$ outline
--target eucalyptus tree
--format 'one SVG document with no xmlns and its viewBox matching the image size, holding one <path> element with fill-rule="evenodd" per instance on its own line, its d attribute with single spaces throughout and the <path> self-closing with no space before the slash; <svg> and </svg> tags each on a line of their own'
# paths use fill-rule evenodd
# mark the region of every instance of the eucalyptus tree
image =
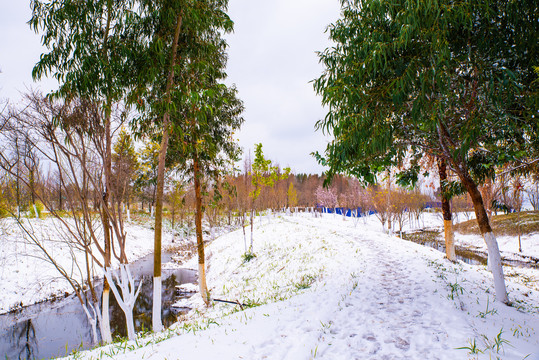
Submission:
<svg viewBox="0 0 539 360">
<path fill-rule="evenodd" d="M 84 3 L 74 0 L 53 0 L 47 1 L 31 0 L 32 16 L 29 23 L 34 31 L 42 33 L 42 43 L 50 52 L 42 54 L 32 73 L 35 80 L 50 75 L 59 81 L 59 89 L 50 95 L 55 98 L 62 98 L 69 102 L 76 98 L 82 98 L 97 104 L 100 110 L 98 114 L 104 128 L 102 155 L 104 171 L 104 186 L 102 190 L 104 196 L 100 199 L 102 211 L 102 220 L 105 238 L 105 252 L 104 267 L 107 272 L 111 264 L 111 257 L 114 237 L 119 245 L 125 245 L 125 233 L 121 222 L 122 213 L 110 203 L 113 186 L 112 175 L 112 114 L 114 105 L 124 99 L 128 87 L 137 79 L 132 76 L 132 63 L 140 43 L 137 28 L 138 18 L 133 10 L 135 4 L 135 0 L 98 0 Z M 106 281 L 103 293 L 102 312 L 107 327 L 104 331 L 105 341 L 111 341 L 108 312 L 109 285 Z M 127 263 L 127 258 L 122 257 L 122 263 Z"/>
<path fill-rule="evenodd" d="M 178 171 L 191 175 L 194 184 L 195 198 L 195 222 L 197 245 L 200 294 L 207 305 L 211 297 L 206 283 L 205 268 L 205 256 L 202 223 L 203 214 L 205 210 L 202 204 L 204 196 L 208 194 L 208 186 L 214 184 L 214 198 L 222 197 L 218 190 L 218 185 L 222 176 L 233 163 L 239 160 L 240 150 L 233 137 L 234 132 L 240 127 L 243 122 L 241 115 L 243 108 L 243 104 L 237 97 L 236 88 L 217 83 L 207 78 L 211 82 L 204 84 L 198 83 L 199 89 L 191 88 L 191 92 L 183 109 L 175 118 L 175 124 L 169 157 L 171 163 L 176 163 Z M 199 73 L 195 78 L 199 81 L 206 75 Z"/>
<path fill-rule="evenodd" d="M 218 185 L 222 174 L 239 158 L 240 150 L 233 136 L 243 122 L 241 115 L 243 111 L 243 103 L 238 99 L 236 87 L 221 83 L 226 77 L 224 70 L 226 66 L 226 43 L 222 36 L 222 31 L 232 31 L 232 22 L 224 12 L 217 8 L 207 14 L 206 23 L 198 30 L 202 32 L 202 37 L 189 34 L 182 57 L 185 61 L 180 64 L 182 69 L 178 74 L 180 91 L 176 95 L 174 99 L 177 108 L 172 117 L 173 123 L 171 147 L 167 162 L 176 165 L 176 169 L 191 176 L 194 184 L 195 198 L 195 226 L 197 242 L 200 293 L 205 303 L 209 305 L 210 297 L 206 282 L 205 269 L 205 259 L 202 220 L 204 209 L 202 203 L 211 182 L 214 186 L 214 194 L 219 198 Z M 190 48 L 187 43 L 194 44 Z"/>
<path fill-rule="evenodd" d="M 166 156 L 171 133 L 177 132 L 181 138 L 187 123 L 195 124 L 189 128 L 194 131 L 203 127 L 195 122 L 199 115 L 185 116 L 186 112 L 201 114 L 211 105 L 201 104 L 197 101 L 211 97 L 213 82 L 208 87 L 208 78 L 214 82 L 222 77 L 224 50 L 222 34 L 232 31 L 232 22 L 226 13 L 228 0 L 208 0 L 196 1 L 182 0 L 180 1 L 141 1 L 143 32 L 149 40 L 139 63 L 139 75 L 144 84 L 135 90 L 132 97 L 137 103 L 142 115 L 135 124 L 139 134 L 144 134 L 159 140 L 160 148 L 157 181 L 154 245 L 154 292 L 152 326 L 155 331 L 162 329 L 161 318 L 161 253 L 162 215 L 165 169 L 173 164 L 166 164 Z M 202 293 L 203 298 L 207 298 L 205 289 Z M 193 164 L 198 164 L 196 155 Z M 199 177 L 195 176 L 195 187 Z M 199 276 L 204 279 L 204 271 Z"/>
<path fill-rule="evenodd" d="M 329 27 L 330 37 L 336 44 L 318 55 L 326 70 L 314 83 L 315 89 L 329 109 L 328 115 L 317 123 L 317 128 L 334 135 L 323 155 L 315 154 L 321 164 L 329 166 L 328 177 L 340 172 L 355 176 L 367 182 L 374 182 L 377 174 L 392 166 L 403 164 L 405 157 L 412 157 L 398 177 L 401 183 L 414 183 L 419 171 L 418 161 L 425 154 L 444 159 L 451 170 L 458 175 L 461 185 L 471 196 L 480 230 L 488 247 L 490 267 L 493 274 L 497 300 L 508 303 L 498 245 L 491 229 L 482 198 L 476 186 L 489 177 L 493 177 L 495 166 L 510 162 L 526 161 L 531 149 L 537 149 L 537 90 L 533 68 L 539 58 L 537 40 L 539 23 L 537 2 L 529 0 L 514 2 L 480 0 L 421 2 L 378 0 L 342 0 L 342 18 Z"/>
<path fill-rule="evenodd" d="M 114 189 L 113 193 L 115 197 L 115 203 L 123 203 L 127 217 L 127 220 L 130 221 L 130 211 L 129 206 L 136 173 L 138 166 L 138 161 L 134 143 L 131 134 L 129 134 L 125 128 L 122 128 L 113 147 L 112 161 L 113 169 L 113 181 Z"/>
</svg>

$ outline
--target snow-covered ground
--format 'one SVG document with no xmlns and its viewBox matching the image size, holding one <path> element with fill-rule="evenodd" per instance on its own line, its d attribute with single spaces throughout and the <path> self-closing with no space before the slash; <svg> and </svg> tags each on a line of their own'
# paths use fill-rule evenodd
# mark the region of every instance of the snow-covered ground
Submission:
<svg viewBox="0 0 539 360">
<path fill-rule="evenodd" d="M 170 330 L 130 343 L 114 344 L 91 351 L 77 354 L 77 358 L 160 359 L 494 359 L 539 359 L 539 289 L 537 281 L 539 273 L 535 270 L 506 269 L 506 280 L 512 307 L 495 302 L 492 277 L 484 267 L 446 261 L 442 253 L 386 234 L 375 217 L 359 221 L 355 227 L 353 220 L 331 215 L 316 218 L 309 214 L 297 216 L 284 216 L 256 223 L 254 249 L 257 256 L 246 263 L 242 257 L 244 250 L 243 232 L 239 230 L 219 237 L 207 247 L 208 282 L 213 298 L 241 302 L 247 308 L 242 311 L 238 305 L 219 303 L 205 309 L 199 295 L 193 296 L 188 303 L 194 309 Z M 196 267 L 198 260 L 192 259 L 186 266 Z"/>
<path fill-rule="evenodd" d="M 55 295 L 61 295 L 65 292 L 73 292 L 68 283 L 51 263 L 46 260 L 43 252 L 37 246 L 32 243 L 14 219 L 0 219 L 0 294 L 0 314 L 19 307 L 35 303 Z M 27 229 L 43 242 L 44 246 L 67 272 L 73 271 L 77 274 L 77 265 L 72 261 L 71 248 L 65 245 L 63 241 L 64 235 L 63 227 L 54 219 L 26 219 L 21 219 Z M 139 225 L 130 224 L 126 227 L 127 237 L 127 255 L 129 262 L 138 259 L 153 251 L 153 230 Z M 75 258 L 81 267 L 84 263 L 84 252 L 74 250 Z M 172 236 L 168 233 L 163 233 L 163 247 L 171 245 Z M 97 268 L 95 274 L 102 275 Z"/>
</svg>

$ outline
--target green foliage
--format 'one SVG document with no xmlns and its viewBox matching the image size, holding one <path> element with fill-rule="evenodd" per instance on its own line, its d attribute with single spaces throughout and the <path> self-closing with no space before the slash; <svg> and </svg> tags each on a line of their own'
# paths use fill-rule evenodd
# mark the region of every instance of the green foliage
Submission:
<svg viewBox="0 0 539 360">
<path fill-rule="evenodd" d="M 135 150 L 134 142 L 131 135 L 127 132 L 125 128 L 122 128 L 116 141 L 113 146 L 112 160 L 113 174 L 113 181 L 116 188 L 115 194 L 122 196 L 128 201 L 131 189 L 137 179 L 136 174 L 139 167 L 139 163 L 137 154 Z"/>
<path fill-rule="evenodd" d="M 297 192 L 294 188 L 293 183 L 291 182 L 287 191 L 287 203 L 289 207 L 294 207 L 296 206 L 298 202 L 297 197 Z"/>
<path fill-rule="evenodd" d="M 68 98 L 81 97 L 95 100 L 108 99 L 103 104 L 110 109 L 111 102 L 121 100 L 128 86 L 135 80 L 132 63 L 136 56 L 136 38 L 138 33 L 135 29 L 137 18 L 132 10 L 135 2 L 131 0 L 112 1 L 108 0 L 98 0 L 82 4 L 75 0 L 55 0 L 49 1 L 31 0 L 32 16 L 28 24 L 35 32 L 42 32 L 42 44 L 50 51 L 41 56 L 32 73 L 33 79 L 40 79 L 50 74 L 59 81 L 60 87 L 54 96 Z"/>
<path fill-rule="evenodd" d="M 287 178 L 290 173 L 290 168 L 285 168 L 283 173 L 280 173 L 278 166 L 272 166 L 272 161 L 265 158 L 262 149 L 262 144 L 260 143 L 255 144 L 255 158 L 252 166 L 252 170 L 250 174 L 252 178 L 251 181 L 254 188 L 249 195 L 254 201 L 258 198 L 263 187 L 267 186 L 269 187 L 273 187 L 276 181 Z"/>
<path fill-rule="evenodd" d="M 3 218 L 9 216 L 12 212 L 10 203 L 6 196 L 4 194 L 0 193 L 0 218 Z M 8 191 L 4 191 L 2 192 L 6 192 Z"/>
<path fill-rule="evenodd" d="M 142 193 L 146 201 L 153 200 L 154 192 L 157 182 L 158 161 L 159 151 L 159 144 L 155 142 L 148 142 L 145 147 L 141 149 L 137 155 L 138 161 L 136 172 L 135 187 L 135 191 Z"/>
<path fill-rule="evenodd" d="M 503 327 L 493 339 L 489 339 L 489 337 L 483 334 L 481 334 L 483 345 L 482 349 L 478 344 L 475 339 L 469 341 L 469 345 L 464 347 L 456 348 L 459 350 L 467 350 L 469 355 L 473 355 L 477 357 L 480 354 L 488 354 L 490 359 L 503 359 L 502 355 L 505 355 L 504 348 L 505 345 L 510 345 L 510 342 L 502 337 L 503 331 Z M 524 359 L 529 358 L 529 355 L 523 358 Z"/>
<path fill-rule="evenodd" d="M 297 290 L 301 290 L 309 288 L 316 280 L 317 277 L 312 275 L 306 274 L 307 275 L 303 275 L 299 281 L 292 284 Z"/>
<path fill-rule="evenodd" d="M 319 163 L 328 167 L 328 179 L 338 172 L 352 175 L 366 182 L 375 182 L 377 174 L 392 166 L 403 165 L 406 157 L 416 158 L 424 153 L 445 158 L 454 169 L 466 168 L 478 182 L 494 175 L 494 169 L 502 164 L 524 160 L 539 149 L 538 136 L 536 75 L 533 70 L 539 58 L 537 42 L 539 23 L 537 19 L 537 2 L 530 0 L 519 2 L 489 1 L 467 1 L 411 2 L 404 0 L 342 0 L 342 17 L 327 29 L 335 45 L 318 54 L 326 70 L 314 83 L 314 88 L 329 109 L 327 116 L 317 123 L 317 128 L 333 137 L 323 154 L 313 154 Z M 410 161 L 398 179 L 404 183 L 414 183 L 418 170 L 415 161 Z"/>
<path fill-rule="evenodd" d="M 475 355 L 483 353 L 483 351 L 478 348 L 480 347 L 478 347 L 475 339 L 471 340 L 469 340 L 469 345 L 464 347 L 460 347 L 456 349 L 459 350 L 468 350 L 468 354 L 473 355 Z"/>
<path fill-rule="evenodd" d="M 464 291 L 464 289 L 458 282 L 452 283 L 448 282 L 447 285 L 450 288 L 451 292 L 448 296 L 449 299 L 454 300 L 454 298 L 459 296 L 459 292 L 462 295 Z"/>
<path fill-rule="evenodd" d="M 36 213 L 35 213 L 37 210 L 37 217 L 41 218 L 42 214 L 43 209 L 44 211 L 44 206 L 42 202 L 40 201 L 36 201 L 35 204 L 32 204 L 31 202 L 28 206 L 29 211 L 29 215 L 34 218 L 36 217 Z M 35 209 L 34 210 L 34 205 L 35 205 Z"/>
<path fill-rule="evenodd" d="M 245 263 L 249 262 L 257 256 L 253 253 L 251 252 L 247 252 L 242 255 L 242 259 L 243 263 Z"/>
</svg>

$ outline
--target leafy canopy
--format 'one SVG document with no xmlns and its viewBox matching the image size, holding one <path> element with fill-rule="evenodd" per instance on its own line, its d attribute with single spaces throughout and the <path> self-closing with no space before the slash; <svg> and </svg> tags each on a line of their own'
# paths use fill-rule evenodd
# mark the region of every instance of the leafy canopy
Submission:
<svg viewBox="0 0 539 360">
<path fill-rule="evenodd" d="M 335 45 L 318 55 L 326 70 L 314 83 L 314 88 L 329 109 L 327 116 L 317 123 L 317 128 L 333 136 L 323 155 L 313 154 L 321 164 L 329 167 L 328 179 L 337 173 L 345 173 L 371 183 L 376 180 L 376 174 L 391 166 L 402 165 L 404 170 L 399 176 L 402 182 L 414 182 L 419 171 L 418 160 L 425 154 L 445 158 L 453 168 L 465 166 L 477 180 L 494 175 L 494 167 L 504 163 L 525 160 L 531 148 L 537 149 L 537 86 L 533 69 L 539 59 L 537 39 L 539 25 L 537 2 L 528 0 L 516 2 L 482 0 L 474 1 L 341 0 L 343 17 L 327 28 Z"/>
</svg>

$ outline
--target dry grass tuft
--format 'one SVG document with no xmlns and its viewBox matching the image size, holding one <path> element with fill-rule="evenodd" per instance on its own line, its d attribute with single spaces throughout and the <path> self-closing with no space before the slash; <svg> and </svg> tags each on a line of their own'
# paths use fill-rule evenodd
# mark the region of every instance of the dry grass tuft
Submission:
<svg viewBox="0 0 539 360">
<path fill-rule="evenodd" d="M 539 232 L 539 212 L 537 211 L 520 212 L 520 221 L 518 213 L 513 213 L 505 215 L 497 215 L 490 218 L 490 223 L 496 236 L 518 236 L 519 232 L 518 222 L 520 222 L 520 234 L 525 235 Z M 456 224 L 454 228 L 456 232 L 463 234 L 480 234 L 476 219 L 474 219 L 462 223 Z"/>
</svg>

